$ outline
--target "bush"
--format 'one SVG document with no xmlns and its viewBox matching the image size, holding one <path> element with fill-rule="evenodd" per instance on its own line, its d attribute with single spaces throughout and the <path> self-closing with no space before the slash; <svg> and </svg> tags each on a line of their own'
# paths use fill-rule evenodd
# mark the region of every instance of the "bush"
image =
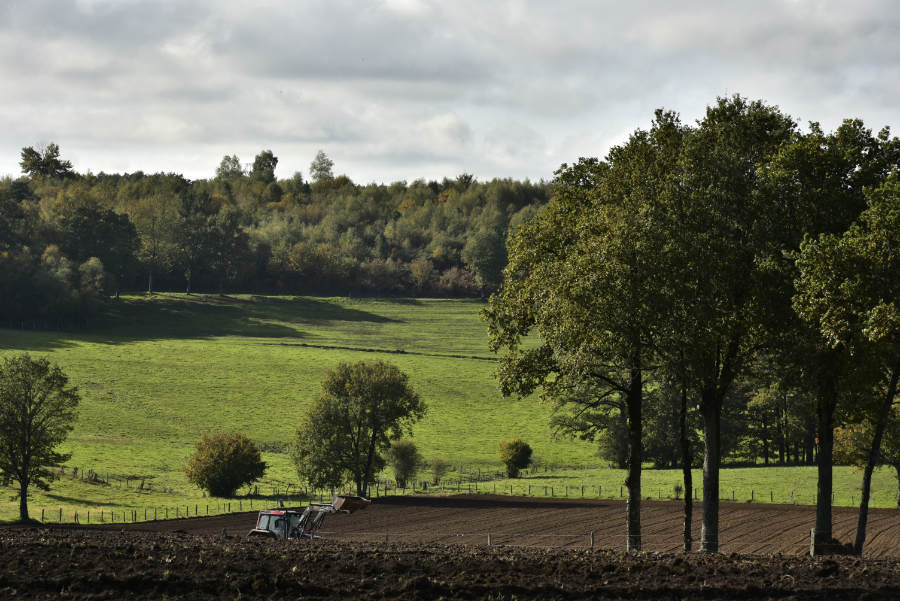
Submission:
<svg viewBox="0 0 900 601">
<path fill-rule="evenodd" d="M 432 485 L 438 485 L 443 477 L 450 469 L 450 463 L 442 458 L 433 458 L 427 462 L 427 466 L 432 476 Z"/>
<path fill-rule="evenodd" d="M 408 440 L 391 441 L 391 446 L 387 454 L 387 459 L 388 463 L 392 468 L 396 482 L 398 487 L 405 488 L 408 482 L 413 479 L 423 464 L 423 460 L 414 443 Z"/>
<path fill-rule="evenodd" d="M 500 443 L 500 457 L 506 468 L 508 478 L 517 478 L 520 470 L 526 468 L 531 462 L 532 450 L 530 446 L 519 438 L 514 439 L 505 440 Z"/>
<path fill-rule="evenodd" d="M 260 447 L 242 433 L 221 433 L 213 435 L 204 434 L 196 446 L 196 452 L 187 465 L 185 472 L 189 481 L 208 491 L 210 496 L 225 497 L 233 496 L 240 486 L 247 485 L 262 477 L 267 466 L 261 459 Z"/>
</svg>

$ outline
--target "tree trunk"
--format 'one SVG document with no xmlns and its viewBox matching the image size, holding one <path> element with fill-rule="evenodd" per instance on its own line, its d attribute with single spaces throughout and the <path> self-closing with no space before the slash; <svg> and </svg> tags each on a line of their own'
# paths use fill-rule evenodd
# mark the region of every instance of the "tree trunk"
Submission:
<svg viewBox="0 0 900 601">
<path fill-rule="evenodd" d="M 897 462 L 892 465 L 897 473 L 898 487 L 897 506 L 900 507 L 900 462 Z"/>
<path fill-rule="evenodd" d="M 679 435 L 683 476 L 684 500 L 684 518 L 683 531 L 684 553 L 692 552 L 692 512 L 693 508 L 692 461 L 690 442 L 687 432 L 687 393 L 686 388 L 682 386 L 682 394 L 679 418 Z"/>
<path fill-rule="evenodd" d="M 704 433 L 703 495 L 703 509 L 700 551 L 704 553 L 718 553 L 719 482 L 720 454 L 720 432 L 721 408 L 722 400 L 715 390 L 704 390 L 702 394 L 701 405 Z"/>
<path fill-rule="evenodd" d="M 804 455 L 805 464 L 811 465 L 815 463 L 816 459 L 815 449 L 816 445 L 815 427 L 816 427 L 811 418 L 807 428 L 807 434 L 805 442 Z"/>
<path fill-rule="evenodd" d="M 639 354 L 636 354 L 630 375 L 630 388 L 627 395 L 628 421 L 628 474 L 625 482 L 628 489 L 627 512 L 627 551 L 641 551 L 641 518 L 640 514 L 641 492 L 642 434 L 642 374 Z"/>
<path fill-rule="evenodd" d="M 778 461 L 780 465 L 785 465 L 785 440 L 783 423 L 784 417 L 781 407 L 776 401 L 776 432 L 778 443 Z"/>
<path fill-rule="evenodd" d="M 362 496 L 367 496 L 368 484 L 371 477 L 371 473 L 373 465 L 375 453 L 376 433 L 375 429 L 373 428 L 367 457 L 367 461 L 364 473 L 362 477 L 362 487 L 358 486 L 358 494 Z"/>
<path fill-rule="evenodd" d="M 833 421 L 837 400 L 837 393 L 833 376 L 829 374 L 822 374 L 825 379 L 823 388 L 816 401 L 818 438 L 819 446 L 817 456 L 817 495 L 816 518 L 813 546 L 814 554 L 819 554 L 822 544 L 828 544 L 832 539 L 832 502 L 833 480 L 832 470 L 833 460 Z"/>
<path fill-rule="evenodd" d="M 29 483 L 26 481 L 20 481 L 20 494 L 19 505 L 20 521 L 25 522 L 29 520 L 29 516 L 27 499 Z"/>
<path fill-rule="evenodd" d="M 153 273 L 151 268 L 148 273 L 148 295 L 152 295 L 153 287 Z"/>
<path fill-rule="evenodd" d="M 623 429 L 626 433 L 626 442 L 624 452 L 622 450 L 622 446 L 617 439 L 615 442 L 615 459 L 618 469 L 627 470 L 628 466 L 627 432 L 628 430 L 628 407 L 626 403 L 618 407 L 620 421 Z M 617 432 L 614 436 L 619 437 Z"/>
<path fill-rule="evenodd" d="M 900 362 L 893 368 L 886 396 L 879 410 L 878 419 L 863 477 L 862 490 L 854 550 L 857 555 L 861 555 L 865 543 L 869 501 L 871 492 L 871 477 L 879 458 L 882 438 L 886 427 L 897 391 L 898 375 L 900 371 Z"/>
</svg>

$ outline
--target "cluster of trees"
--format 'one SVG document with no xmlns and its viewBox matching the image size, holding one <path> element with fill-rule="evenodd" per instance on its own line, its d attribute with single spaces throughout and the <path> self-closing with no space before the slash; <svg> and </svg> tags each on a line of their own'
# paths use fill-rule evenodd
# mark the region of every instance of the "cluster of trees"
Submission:
<svg viewBox="0 0 900 601">
<path fill-rule="evenodd" d="M 831 478 L 835 427 L 851 423 L 871 423 L 857 551 L 864 541 L 868 483 L 891 415 L 900 367 L 900 142 L 885 129 L 875 135 L 858 120 L 848 120 L 829 134 L 813 122 L 806 133 L 776 107 L 736 97 L 719 99 L 695 125 L 683 125 L 676 114 L 658 110 L 650 130 L 637 130 L 603 160 L 585 158 L 559 169 L 552 201 L 537 217 L 510 234 L 505 281 L 485 311 L 493 349 L 502 353 L 498 373 L 503 393 L 527 395 L 538 389 L 558 405 L 557 427 L 590 440 L 603 435 L 609 447 L 626 448 L 629 549 L 640 549 L 641 465 L 649 453 L 666 463 L 676 452 L 684 469 L 684 490 L 692 490 L 690 466 L 702 444 L 704 505 L 701 551 L 718 551 L 719 467 L 728 446 L 754 456 L 816 455 L 819 478 L 815 540 L 817 548 L 831 541 Z M 685 550 L 691 550 L 691 495 L 685 495 Z M 645 440 L 660 440 L 657 430 L 672 432 L 662 454 Z M 744 427 L 754 431 L 752 438 L 733 436 Z"/>
<path fill-rule="evenodd" d="M 0 180 L 0 289 L 0 313 L 8 324 L 27 322 L 51 326 L 83 320 L 106 295 L 118 294 L 119 289 L 233 291 L 275 293 L 478 296 L 498 287 L 506 261 L 505 240 L 508 232 L 535 214 L 549 197 L 549 184 L 498 180 L 482 183 L 465 173 L 454 179 L 361 185 L 333 172 L 333 162 L 321 151 L 312 162 L 308 182 L 299 171 L 290 179 L 278 181 L 274 172 L 279 159 L 266 149 L 246 168 L 237 156 L 225 156 L 212 179 L 190 181 L 178 174 L 78 174 L 59 155 L 59 147 L 53 144 L 44 149 L 24 148 L 21 156 L 22 178 Z"/>
</svg>

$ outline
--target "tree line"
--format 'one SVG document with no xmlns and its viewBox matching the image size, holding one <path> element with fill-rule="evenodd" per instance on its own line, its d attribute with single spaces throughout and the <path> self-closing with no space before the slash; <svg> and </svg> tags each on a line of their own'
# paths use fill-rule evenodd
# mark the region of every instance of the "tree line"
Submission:
<svg viewBox="0 0 900 601">
<path fill-rule="evenodd" d="M 510 234 L 504 282 L 485 311 L 493 349 L 502 355 L 498 375 L 503 393 L 525 395 L 537 391 L 557 404 L 556 427 L 585 439 L 600 439 L 624 456 L 628 493 L 628 548 L 641 549 L 641 464 L 648 458 L 682 465 L 685 491 L 692 490 L 690 466 L 701 456 L 703 468 L 702 552 L 718 551 L 719 469 L 729 448 L 756 458 L 814 457 L 819 470 L 814 544 L 818 551 L 833 545 L 831 509 L 835 430 L 858 423 L 854 440 L 862 445 L 866 465 L 855 549 L 862 551 L 872 468 L 885 458 L 881 446 L 899 417 L 895 404 L 900 356 L 900 144 L 886 127 L 874 135 L 860 120 L 846 120 L 830 134 L 813 122 L 805 132 L 777 107 L 737 96 L 718 99 L 694 125 L 683 124 L 676 113 L 658 110 L 649 130 L 636 129 L 625 143 L 611 149 L 606 159 L 585 158 L 557 170 L 552 201 L 538 216 Z M 691 550 L 692 497 L 685 494 L 684 547 Z"/>
<path fill-rule="evenodd" d="M 6 325 L 34 324 L 46 327 L 77 324 L 97 310 L 108 296 L 117 296 L 121 290 L 323 294 L 481 296 L 497 289 L 506 263 L 505 244 L 507 233 L 536 214 L 549 198 L 551 183 L 507 180 L 478 181 L 467 173 L 451 179 L 361 185 L 333 172 L 333 161 L 321 150 L 310 165 L 308 180 L 299 172 L 283 181 L 274 176 L 278 158 L 268 149 L 258 154 L 251 165 L 243 165 L 237 156 L 225 156 L 211 178 L 191 181 L 176 173 L 79 174 L 61 156 L 57 144 L 41 148 L 25 147 L 21 154 L 22 177 L 0 179 L 0 314 Z"/>
</svg>

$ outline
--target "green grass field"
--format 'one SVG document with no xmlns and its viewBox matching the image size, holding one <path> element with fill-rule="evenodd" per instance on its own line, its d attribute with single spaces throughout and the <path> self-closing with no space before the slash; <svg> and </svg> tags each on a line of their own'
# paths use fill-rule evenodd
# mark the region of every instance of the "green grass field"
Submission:
<svg viewBox="0 0 900 601">
<path fill-rule="evenodd" d="M 599 469 L 593 446 L 582 441 L 553 439 L 548 424 L 551 408 L 533 399 L 515 400 L 501 398 L 492 375 L 495 365 L 487 348 L 486 328 L 477 315 L 483 303 L 468 300 L 408 299 L 387 300 L 328 298 L 182 295 L 166 294 L 151 297 L 125 297 L 85 330 L 66 332 L 39 332 L 0 329 L 0 355 L 24 352 L 47 356 L 62 367 L 83 395 L 77 423 L 64 448 L 73 454 L 67 471 L 46 494 L 35 490 L 28 501 L 36 518 L 42 507 L 71 511 L 153 507 L 198 507 L 221 501 L 207 499 L 185 480 L 182 470 L 201 432 L 241 431 L 265 446 L 269 469 L 259 491 L 272 496 L 297 478 L 285 451 L 306 408 L 317 395 L 322 376 L 338 362 L 381 359 L 394 362 L 406 373 L 429 407 L 428 415 L 414 427 L 414 440 L 426 458 L 441 457 L 467 471 L 500 469 L 496 450 L 501 439 L 518 436 L 530 443 L 541 465 L 580 469 L 529 474 L 526 480 L 535 480 L 533 494 L 543 494 L 544 481 L 556 489 L 577 483 L 617 490 L 625 476 L 615 470 Z M 815 471 L 809 467 L 724 471 L 722 478 L 723 497 L 734 487 L 743 490 L 757 485 L 768 501 L 770 488 L 782 503 L 791 486 L 804 486 L 799 502 L 810 502 L 815 488 Z M 644 496 L 671 496 L 677 472 L 646 471 Z M 850 468 L 836 468 L 836 502 L 848 505 L 859 484 L 859 474 Z M 886 469 L 876 473 L 876 506 L 894 505 L 897 483 Z M 3 489 L 0 520 L 18 515 L 11 489 Z M 93 484 L 71 477 L 72 467 L 95 472 L 112 486 Z"/>
</svg>

